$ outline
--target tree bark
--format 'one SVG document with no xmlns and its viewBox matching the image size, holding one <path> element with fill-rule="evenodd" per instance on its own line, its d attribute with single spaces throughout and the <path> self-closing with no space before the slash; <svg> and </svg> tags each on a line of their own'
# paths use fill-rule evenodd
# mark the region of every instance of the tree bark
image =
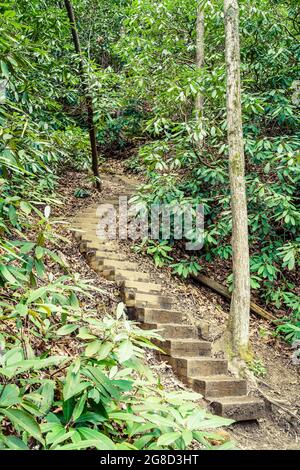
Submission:
<svg viewBox="0 0 300 470">
<path fill-rule="evenodd" d="M 101 190 L 101 184 L 99 171 L 98 156 L 96 140 L 96 132 L 94 124 L 94 115 L 92 99 L 89 93 L 88 87 L 85 82 L 85 76 L 84 65 L 79 37 L 76 25 L 76 21 L 72 4 L 70 0 L 64 0 L 65 6 L 67 11 L 71 29 L 71 32 L 75 50 L 79 57 L 80 61 L 80 75 L 81 75 L 84 87 L 85 99 L 87 111 L 87 122 L 89 133 L 90 143 L 91 149 L 92 165 L 92 169 L 95 179 L 95 183 L 97 190 Z"/>
<path fill-rule="evenodd" d="M 204 7 L 203 0 L 199 0 L 197 10 L 196 33 L 196 70 L 202 70 L 204 65 L 204 34 L 205 30 L 204 13 Z M 199 137 L 196 143 L 199 150 L 203 146 L 204 140 L 204 136 L 203 134 L 204 130 L 203 126 L 204 108 L 204 102 L 203 95 L 200 91 L 196 96 L 195 105 L 197 126 L 197 130 L 199 133 Z"/>
<path fill-rule="evenodd" d="M 201 0 L 200 1 L 197 10 L 196 34 L 196 70 L 202 70 L 204 63 L 204 40 L 205 28 L 204 11 L 204 7 Z M 203 93 L 198 93 L 196 100 L 196 111 L 198 119 L 202 119 L 203 115 Z"/>
<path fill-rule="evenodd" d="M 232 227 L 233 273 L 233 290 L 228 328 L 229 336 L 229 345 L 234 355 L 243 358 L 243 353 L 247 353 L 249 337 L 250 295 L 249 253 L 248 236 L 248 223 L 245 178 L 245 166 L 241 102 L 240 69 L 239 19 L 239 8 L 237 0 L 224 0 L 225 33 L 226 39 L 227 94 L 227 114 L 229 157 L 229 168 L 231 193 Z"/>
</svg>

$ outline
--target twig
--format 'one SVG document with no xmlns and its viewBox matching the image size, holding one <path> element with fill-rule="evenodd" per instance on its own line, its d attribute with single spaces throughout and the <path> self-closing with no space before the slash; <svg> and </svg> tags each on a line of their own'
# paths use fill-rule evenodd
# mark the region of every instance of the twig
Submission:
<svg viewBox="0 0 300 470">
<path fill-rule="evenodd" d="M 268 396 L 260 389 L 258 389 L 258 391 L 263 397 L 265 399 L 270 403 L 275 406 L 281 409 L 285 412 L 287 413 L 298 421 L 300 422 L 300 417 L 295 414 L 295 413 L 281 405 L 277 400 L 273 399 Z"/>
</svg>

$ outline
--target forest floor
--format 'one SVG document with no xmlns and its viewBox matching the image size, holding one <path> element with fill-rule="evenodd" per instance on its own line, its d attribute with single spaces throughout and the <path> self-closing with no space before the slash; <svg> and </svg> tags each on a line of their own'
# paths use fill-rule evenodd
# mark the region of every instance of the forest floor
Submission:
<svg viewBox="0 0 300 470">
<path fill-rule="evenodd" d="M 267 321 L 251 316 L 250 340 L 258 372 L 265 368 L 263 375 L 250 382 L 250 389 L 252 393 L 265 399 L 267 411 L 266 416 L 255 422 L 248 422 L 231 425 L 228 430 L 239 449 L 300 449 L 300 406 L 299 402 L 300 368 L 291 363 L 292 350 L 288 345 L 274 335 L 274 330 Z M 165 287 L 165 291 L 186 314 L 185 321 L 190 324 L 196 325 L 204 320 L 208 323 L 210 328 L 209 339 L 213 341 L 215 355 L 222 356 L 220 340 L 225 328 L 230 305 L 222 297 L 206 288 L 173 276 L 169 268 L 156 268 L 150 258 L 145 255 L 132 252 L 131 243 L 119 241 L 120 251 L 127 253 L 131 260 L 137 262 L 141 269 L 152 274 L 153 279 L 162 283 Z M 53 209 L 54 215 L 69 219 L 80 213 L 80 209 L 96 202 L 100 203 L 107 198 L 118 195 L 124 188 L 120 187 L 120 182 L 114 179 L 114 174 L 124 174 L 124 166 L 113 160 L 107 163 L 103 169 L 106 175 L 102 192 L 98 193 L 92 189 L 84 173 L 72 171 L 62 174 L 58 191 L 63 198 L 63 205 Z M 60 249 L 74 269 L 84 277 L 90 279 L 94 285 L 101 288 L 106 293 L 93 300 L 104 314 L 113 311 L 119 299 L 118 290 L 114 283 L 103 279 L 90 269 L 80 252 L 71 232 L 66 231 L 71 243 Z M 168 364 L 157 362 L 150 352 L 147 359 L 161 380 L 163 386 L 169 389 L 182 389 L 186 388 L 176 377 Z M 76 197 L 74 193 L 78 189 L 85 189 L 88 193 L 86 198 Z M 133 183 L 140 183 L 141 179 L 130 177 Z"/>
</svg>

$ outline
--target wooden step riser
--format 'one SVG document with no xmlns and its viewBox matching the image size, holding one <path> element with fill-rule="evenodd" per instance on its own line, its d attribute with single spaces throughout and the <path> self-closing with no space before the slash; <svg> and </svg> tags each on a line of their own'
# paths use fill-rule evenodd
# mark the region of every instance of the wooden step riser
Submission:
<svg viewBox="0 0 300 470">
<path fill-rule="evenodd" d="M 101 252 L 97 251 L 92 254 L 90 258 L 90 262 L 92 263 L 91 267 L 97 267 L 98 265 L 102 266 L 105 262 L 109 262 L 113 263 L 114 261 L 118 261 L 122 260 L 123 261 L 127 261 L 127 257 L 120 254 L 111 253 L 103 251 L 104 252 Z"/>
<path fill-rule="evenodd" d="M 153 342 L 160 348 L 164 351 L 164 356 L 187 357 L 203 356 L 207 357 L 211 356 L 211 344 L 209 343 L 198 341 L 192 342 L 192 341 L 188 344 L 184 342 L 180 342 L 176 343 L 168 340 L 164 341 L 154 340 Z M 167 360 L 166 358 L 163 360 Z"/>
<path fill-rule="evenodd" d="M 132 311 L 134 308 L 135 312 L 136 321 L 137 320 L 143 323 L 158 323 L 162 324 L 167 323 L 182 323 L 182 316 L 181 312 L 169 310 L 159 309 L 155 309 L 140 307 L 136 308 L 134 307 L 129 309 Z"/>
<path fill-rule="evenodd" d="M 216 380 L 213 382 L 203 380 L 195 379 L 192 380 L 192 384 L 193 388 L 196 392 L 201 393 L 205 397 L 213 397 L 236 396 L 242 396 L 247 394 L 247 386 L 245 380 L 236 381 L 238 380 L 231 380 L 229 376 L 227 381 L 218 381 Z"/>
<path fill-rule="evenodd" d="M 107 241 L 107 242 L 100 239 L 99 239 L 93 243 L 90 243 L 92 242 L 86 240 L 85 237 L 82 237 L 82 241 L 80 242 L 79 249 L 82 254 L 86 254 L 89 250 L 95 250 L 98 248 L 105 249 L 106 244 L 111 247 L 112 245 L 110 244 L 114 241 L 113 240 Z"/>
<path fill-rule="evenodd" d="M 263 400 L 252 400 L 249 397 L 249 403 L 240 404 L 237 399 L 237 403 L 225 404 L 225 405 L 219 402 L 214 402 L 210 404 L 209 409 L 212 413 L 227 418 L 231 419 L 238 422 L 241 421 L 247 421 L 256 420 L 259 418 L 264 418 L 266 413 L 265 412 L 265 405 Z"/>
<path fill-rule="evenodd" d="M 167 325 L 165 326 L 161 324 L 151 323 L 144 323 L 140 325 L 142 329 L 153 330 L 159 330 L 159 332 L 164 338 L 169 339 L 198 339 L 198 335 L 197 330 L 191 327 L 187 326 L 183 326 L 180 324 L 175 325 L 177 326 L 173 326 Z"/>
<path fill-rule="evenodd" d="M 115 276 L 118 271 L 118 269 L 129 271 L 136 272 L 136 267 L 135 265 L 125 261 L 124 262 L 120 261 L 116 261 L 104 260 L 103 264 L 98 262 L 94 263 L 94 270 L 99 273 L 109 273 L 110 276 Z M 113 264 L 117 264 L 114 267 Z"/>
<path fill-rule="evenodd" d="M 196 376 L 208 376 L 222 374 L 226 374 L 228 371 L 228 363 L 226 360 L 222 360 L 216 361 L 209 358 L 207 360 L 203 360 L 178 358 L 171 357 L 168 361 L 178 376 L 183 377 L 187 377 L 192 378 Z"/>
<path fill-rule="evenodd" d="M 133 271 L 116 270 L 112 269 L 108 270 L 107 269 L 102 272 L 102 276 L 109 280 L 112 280 L 116 282 L 121 281 L 128 279 L 135 281 L 138 281 L 145 282 L 149 280 L 149 275 L 145 273 Z"/>
<path fill-rule="evenodd" d="M 155 294 L 159 295 L 160 294 L 162 290 L 162 286 L 158 284 L 150 283 L 146 283 L 130 281 L 124 281 L 119 284 L 121 294 L 125 296 L 125 292 L 129 295 L 130 295 L 131 300 L 135 294 L 135 293 L 139 292 L 140 293 Z"/>
<path fill-rule="evenodd" d="M 136 307 L 155 308 L 170 309 L 172 308 L 172 304 L 166 300 L 167 301 L 152 300 L 154 301 L 145 301 L 137 299 L 138 300 L 128 300 L 123 297 L 122 300 L 128 308 L 129 307 Z"/>
<path fill-rule="evenodd" d="M 86 252 L 87 254 L 91 252 L 92 251 L 93 252 L 93 256 L 97 256 L 97 252 L 99 252 L 105 254 L 110 260 L 110 256 L 114 256 L 118 256 L 118 253 L 116 254 L 118 247 L 112 242 L 106 244 L 100 243 L 95 243 L 97 242 L 88 244 Z M 120 260 L 120 257 L 117 258 Z"/>
<path fill-rule="evenodd" d="M 160 306 L 163 308 L 172 308 L 172 303 L 171 298 L 151 293 L 143 293 L 131 290 L 132 289 L 124 289 L 122 292 L 122 298 L 123 302 L 130 306 L 134 306 L 145 302 L 152 305 L 154 304 Z"/>
</svg>

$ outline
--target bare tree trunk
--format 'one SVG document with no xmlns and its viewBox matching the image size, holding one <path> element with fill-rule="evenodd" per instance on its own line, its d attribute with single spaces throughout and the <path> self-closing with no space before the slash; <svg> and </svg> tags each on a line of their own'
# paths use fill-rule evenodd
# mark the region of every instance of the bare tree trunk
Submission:
<svg viewBox="0 0 300 470">
<path fill-rule="evenodd" d="M 249 255 L 248 234 L 247 202 L 246 198 L 244 144 L 243 139 L 241 102 L 240 68 L 239 21 L 239 8 L 237 0 L 224 0 L 224 8 L 226 43 L 227 89 L 227 111 L 230 183 L 231 191 L 232 227 L 233 273 L 233 293 L 231 303 L 229 323 L 228 327 L 230 339 L 230 345 L 233 355 L 243 358 L 243 354 L 247 354 L 249 337 L 250 295 Z"/>
<path fill-rule="evenodd" d="M 70 0 L 64 0 L 70 23 L 72 36 L 75 50 L 78 55 L 80 59 L 80 73 L 84 85 L 85 97 L 88 118 L 87 119 L 91 149 L 92 163 L 92 168 L 94 176 L 96 180 L 95 184 L 97 189 L 101 191 L 101 185 L 98 162 L 98 156 L 96 140 L 96 133 L 94 123 L 94 116 L 92 100 L 87 86 L 85 83 L 85 77 L 84 64 L 81 50 L 80 41 L 76 25 L 75 17 L 73 8 L 72 4 Z"/>
<path fill-rule="evenodd" d="M 196 70 L 202 70 L 204 65 L 204 46 L 205 24 L 204 9 L 203 0 L 199 0 L 197 11 L 196 32 Z M 196 97 L 195 105 L 196 113 L 196 117 L 198 124 L 199 130 L 203 128 L 204 106 L 204 101 L 202 93 L 198 93 Z M 203 138 L 197 143 L 200 147 L 203 143 Z"/>
</svg>

